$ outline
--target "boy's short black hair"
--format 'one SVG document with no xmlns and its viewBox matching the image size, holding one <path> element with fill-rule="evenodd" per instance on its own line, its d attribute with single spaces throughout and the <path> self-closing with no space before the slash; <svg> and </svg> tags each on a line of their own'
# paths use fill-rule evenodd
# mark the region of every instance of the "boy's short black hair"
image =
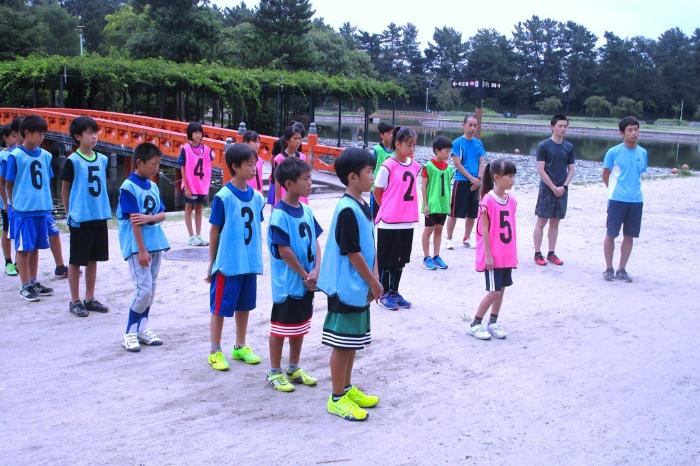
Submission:
<svg viewBox="0 0 700 466">
<path fill-rule="evenodd" d="M 199 122 L 190 122 L 187 127 L 186 131 L 188 140 L 192 140 L 193 134 L 195 132 L 200 132 L 204 135 L 203 127 L 201 123 Z"/>
<path fill-rule="evenodd" d="M 560 121 L 567 121 L 568 123 L 568 119 L 565 115 L 561 114 L 554 114 L 550 121 L 550 126 L 554 126 Z"/>
<path fill-rule="evenodd" d="M 19 134 L 20 132 L 20 128 L 23 118 L 24 117 L 16 117 L 11 121 L 10 126 L 10 128 L 11 132 Z"/>
<path fill-rule="evenodd" d="M 4 125 L 0 126 L 0 136 L 2 139 L 3 144 L 5 139 L 5 138 L 9 137 L 11 133 L 10 125 Z"/>
<path fill-rule="evenodd" d="M 303 175 L 310 172 L 311 168 L 309 164 L 299 158 L 292 156 L 288 156 L 279 165 L 275 167 L 275 180 L 281 186 L 285 186 L 286 181 L 290 181 L 295 182 Z"/>
<path fill-rule="evenodd" d="M 379 133 L 382 134 L 393 131 L 394 127 L 393 125 L 382 121 L 378 124 L 377 128 Z"/>
<path fill-rule="evenodd" d="M 162 157 L 162 153 L 158 147 L 151 143 L 145 142 L 138 145 L 134 150 L 134 160 L 143 162 L 141 163 L 146 163 L 150 160 L 156 157 Z"/>
<path fill-rule="evenodd" d="M 79 142 L 76 138 L 76 136 L 81 135 L 87 130 L 91 130 L 94 132 L 98 132 L 99 128 L 96 122 L 93 118 L 86 116 L 81 116 L 74 119 L 71 123 L 69 129 L 69 133 L 70 135 L 76 143 Z"/>
<path fill-rule="evenodd" d="M 248 143 L 246 142 L 259 141 L 260 137 L 260 136 L 256 131 L 250 130 L 248 130 L 244 132 L 243 137 L 243 142 Z"/>
<path fill-rule="evenodd" d="M 623 118 L 622 118 L 619 123 L 619 130 L 624 133 L 626 128 L 629 126 L 637 126 L 639 129 L 640 125 L 639 121 L 636 117 L 632 116 L 627 116 Z"/>
<path fill-rule="evenodd" d="M 467 122 L 470 118 L 474 118 L 478 120 L 474 114 L 468 113 L 470 114 L 466 114 L 463 120 L 463 124 L 466 124 Z"/>
<path fill-rule="evenodd" d="M 253 158 L 257 159 L 257 154 L 247 145 L 239 143 L 235 143 L 228 148 L 225 153 L 225 161 L 231 175 L 235 177 L 235 167 L 240 167 L 245 162 Z"/>
<path fill-rule="evenodd" d="M 41 133 L 45 133 L 48 131 L 48 127 L 46 121 L 41 117 L 37 115 L 29 115 L 23 119 L 20 125 L 20 133 L 24 139 L 27 132 L 34 133 L 40 132 Z"/>
<path fill-rule="evenodd" d="M 452 143 L 450 139 L 444 136 L 438 136 L 433 142 L 432 146 L 434 154 L 441 150 L 445 148 L 450 148 L 452 147 Z"/>
<path fill-rule="evenodd" d="M 342 183 L 346 186 L 348 186 L 349 180 L 349 176 L 352 172 L 358 175 L 367 167 L 375 168 L 375 157 L 367 150 L 357 147 L 350 147 L 343 151 L 343 152 L 335 161 L 335 170 L 336 174 Z"/>
</svg>

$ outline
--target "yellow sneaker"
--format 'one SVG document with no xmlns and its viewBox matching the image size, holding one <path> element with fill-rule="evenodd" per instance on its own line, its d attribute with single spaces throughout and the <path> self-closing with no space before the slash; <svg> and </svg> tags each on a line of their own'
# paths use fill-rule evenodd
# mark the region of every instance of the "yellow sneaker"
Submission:
<svg viewBox="0 0 700 466">
<path fill-rule="evenodd" d="M 374 395 L 368 395 L 363 392 L 356 386 L 352 384 L 352 387 L 347 391 L 345 395 L 356 404 L 362 408 L 370 408 L 376 406 L 380 400 L 378 396 Z"/>
<path fill-rule="evenodd" d="M 261 358 L 256 354 L 253 351 L 247 344 L 238 349 L 233 349 L 231 354 L 233 360 L 241 360 L 248 364 L 257 364 L 261 362 Z"/>
<path fill-rule="evenodd" d="M 327 411 L 331 414 L 336 415 L 350 421 L 363 421 L 367 419 L 368 415 L 367 411 L 361 408 L 346 395 L 345 395 L 335 402 L 332 395 L 328 398 L 327 405 Z"/>
<path fill-rule="evenodd" d="M 267 376 L 266 376 L 268 384 L 278 391 L 283 392 L 293 392 L 295 389 L 294 385 L 287 379 L 284 374 L 276 372 L 268 372 Z"/>
<path fill-rule="evenodd" d="M 297 368 L 293 373 L 286 372 L 286 376 L 289 381 L 293 383 L 302 384 L 308 386 L 315 386 L 317 383 L 317 379 L 313 377 L 301 368 Z"/>
<path fill-rule="evenodd" d="M 230 368 L 229 364 L 224 355 L 222 351 L 217 352 L 209 355 L 208 357 L 208 361 L 212 368 L 219 371 L 226 371 Z"/>
</svg>

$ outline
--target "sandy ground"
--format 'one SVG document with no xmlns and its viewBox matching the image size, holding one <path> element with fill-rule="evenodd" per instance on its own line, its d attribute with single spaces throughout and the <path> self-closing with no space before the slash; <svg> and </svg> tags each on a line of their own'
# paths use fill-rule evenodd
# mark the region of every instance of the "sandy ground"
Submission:
<svg viewBox="0 0 700 466">
<path fill-rule="evenodd" d="M 42 281 L 56 288 L 56 295 L 31 305 L 18 300 L 16 279 L 0 277 L 0 437 L 0 463 L 5 464 L 477 464 L 700 464 L 700 366 L 697 343 L 700 330 L 698 281 L 691 265 L 698 261 L 697 239 L 700 234 L 700 177 L 646 181 L 644 226 L 627 270 L 636 278 L 635 284 L 602 281 L 605 190 L 601 184 L 571 188 L 569 217 L 562 224 L 558 251 L 567 265 L 538 268 L 530 261 L 535 189 L 517 189 L 520 267 L 514 275 L 515 285 L 507 291 L 500 320 L 510 336 L 504 341 L 481 342 L 466 335 L 465 312 L 471 317 L 484 292 L 484 276 L 473 271 L 474 251 L 462 247 L 442 253 L 450 270 L 430 272 L 421 268 L 420 227 L 416 229 L 412 261 L 403 274 L 402 293 L 415 304 L 412 310 L 391 312 L 372 306 L 373 344 L 358 356 L 354 382 L 383 399 L 365 423 L 351 423 L 325 413 L 325 402 L 330 390 L 327 348 L 319 343 L 326 304 L 323 295 L 316 298 L 313 325 L 302 354 L 303 366 L 320 378 L 319 386 L 281 395 L 265 385 L 269 309 L 271 305 L 269 275 L 259 277 L 258 308 L 250 315 L 249 342 L 264 358 L 260 366 L 233 364 L 231 372 L 217 373 L 208 367 L 208 286 L 202 282 L 207 262 L 164 260 L 151 322 L 166 344 L 131 355 L 119 346 L 132 291 L 126 263 L 120 258 L 115 230 L 110 232 L 111 261 L 98 269 L 98 298 L 112 307 L 111 313 L 80 319 L 68 314 L 68 283 L 51 279 L 53 264 L 48 252 L 41 256 Z M 328 228 L 336 198 L 311 199 L 319 223 Z M 183 222 L 170 220 L 164 224 L 175 251 L 186 248 Z M 233 345 L 233 324 L 228 321 L 224 337 L 225 348 Z M 68 237 L 62 237 L 66 256 Z"/>
</svg>

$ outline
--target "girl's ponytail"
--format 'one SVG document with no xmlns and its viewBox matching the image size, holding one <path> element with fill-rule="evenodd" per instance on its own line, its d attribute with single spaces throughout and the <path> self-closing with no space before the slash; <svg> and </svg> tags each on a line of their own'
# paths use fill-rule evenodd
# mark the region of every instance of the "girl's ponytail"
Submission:
<svg viewBox="0 0 700 466">
<path fill-rule="evenodd" d="M 481 185 L 480 190 L 480 199 L 484 197 L 487 193 L 493 189 L 494 184 L 491 172 L 491 163 L 487 163 L 483 172 Z"/>
<path fill-rule="evenodd" d="M 393 151 L 397 150 L 396 149 L 396 140 L 397 134 L 401 128 L 400 126 L 395 126 L 392 132 L 392 138 L 390 148 Z"/>
</svg>

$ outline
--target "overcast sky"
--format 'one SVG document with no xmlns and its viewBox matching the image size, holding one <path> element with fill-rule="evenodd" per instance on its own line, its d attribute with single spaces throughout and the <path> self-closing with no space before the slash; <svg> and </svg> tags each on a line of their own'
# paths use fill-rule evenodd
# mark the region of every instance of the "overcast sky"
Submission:
<svg viewBox="0 0 700 466">
<path fill-rule="evenodd" d="M 464 41 L 481 28 L 493 28 L 510 38 L 514 24 L 530 17 L 534 14 L 564 22 L 572 20 L 583 25 L 599 37 L 599 43 L 605 31 L 611 31 L 622 37 L 642 36 L 656 38 L 667 29 L 678 27 L 690 36 L 700 25 L 700 0 L 667 0 L 663 1 L 637 0 L 537 0 L 528 2 L 521 0 L 485 0 L 473 2 L 449 0 L 409 1 L 352 0 L 312 0 L 311 4 L 316 11 L 316 17 L 321 17 L 337 30 L 343 22 L 348 21 L 353 25 L 368 32 L 380 33 L 391 21 L 400 25 L 410 22 L 416 24 L 424 49 L 431 40 L 435 27 L 450 26 L 461 32 Z M 239 4 L 241 0 L 211 0 L 221 7 L 230 7 Z M 245 1 L 249 8 L 257 6 L 258 1 Z"/>
</svg>

